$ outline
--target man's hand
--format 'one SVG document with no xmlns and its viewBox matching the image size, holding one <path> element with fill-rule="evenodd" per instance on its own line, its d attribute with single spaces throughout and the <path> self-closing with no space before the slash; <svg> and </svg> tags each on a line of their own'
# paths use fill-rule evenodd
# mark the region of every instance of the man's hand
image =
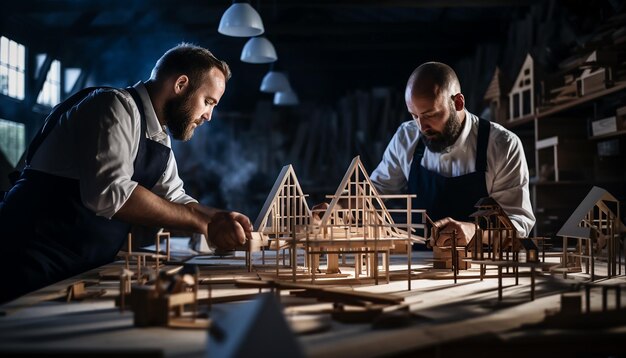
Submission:
<svg viewBox="0 0 626 358">
<path fill-rule="evenodd" d="M 311 210 L 312 214 L 312 219 L 311 217 L 312 222 L 314 225 L 318 225 L 321 223 L 321 219 L 328 208 L 329 204 L 325 202 L 323 202 L 313 206 Z"/>
<path fill-rule="evenodd" d="M 431 245 L 439 247 L 451 245 L 451 240 L 453 231 L 456 230 L 456 245 L 467 245 L 475 234 L 475 223 L 457 221 L 449 217 L 447 217 L 432 223 L 438 228 L 439 236 L 435 243 L 433 238 L 431 238 Z"/>
<path fill-rule="evenodd" d="M 244 245 L 247 239 L 251 239 L 252 224 L 247 216 L 237 212 L 232 212 L 220 211 L 213 214 L 207 228 L 207 239 L 220 250 L 230 250 L 238 246 Z"/>
</svg>

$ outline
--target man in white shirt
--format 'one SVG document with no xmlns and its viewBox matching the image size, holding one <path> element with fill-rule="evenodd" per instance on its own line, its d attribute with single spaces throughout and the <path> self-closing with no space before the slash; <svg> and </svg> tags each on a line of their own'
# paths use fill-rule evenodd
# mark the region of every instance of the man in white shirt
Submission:
<svg viewBox="0 0 626 358">
<path fill-rule="evenodd" d="M 429 62 L 418 66 L 408 80 L 405 93 L 405 102 L 413 120 L 401 124 L 388 146 L 380 163 L 371 176 L 372 181 L 381 194 L 393 194 L 407 191 L 417 196 L 412 207 L 425 209 L 441 233 L 438 241 L 433 245 L 443 246 L 455 229 L 459 243 L 468 243 L 475 234 L 475 225 L 469 217 L 475 210 L 474 206 L 480 198 L 490 196 L 503 208 L 515 226 L 520 237 L 527 237 L 535 221 L 531 205 L 528 185 L 529 173 L 521 141 L 516 135 L 499 125 L 479 118 L 467 111 L 458 79 L 453 69 L 443 63 Z"/>
<path fill-rule="evenodd" d="M 2 259 L 0 269 L 5 288 L 0 295 L 1 302 L 38 288 L 112 261 L 126 239 L 131 224 L 159 227 L 203 234 L 219 249 L 229 249 L 244 243 L 252 228 L 249 219 L 242 214 L 202 206 L 184 191 L 166 128 L 175 139 L 190 140 L 196 127 L 211 119 L 212 112 L 225 91 L 226 82 L 231 75 L 228 65 L 203 48 L 188 44 L 181 44 L 166 52 L 157 62 L 148 81 L 123 89 L 104 88 L 83 90 L 69 98 L 54 109 L 29 147 L 26 166 L 17 182 L 0 203 L 0 231 L 6 251 L 12 256 Z"/>
</svg>

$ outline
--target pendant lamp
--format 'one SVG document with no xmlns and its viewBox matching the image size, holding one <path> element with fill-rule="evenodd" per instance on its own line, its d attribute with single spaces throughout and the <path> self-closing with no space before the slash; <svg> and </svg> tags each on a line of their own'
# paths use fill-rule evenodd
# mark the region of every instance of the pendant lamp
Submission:
<svg viewBox="0 0 626 358">
<path fill-rule="evenodd" d="M 276 64 L 276 61 L 270 65 L 270 69 L 267 74 L 263 77 L 260 89 L 261 92 L 270 93 L 291 91 L 292 90 L 287 77 L 286 73 L 280 70 Z"/>
<path fill-rule="evenodd" d="M 292 90 L 284 92 L 276 92 L 274 95 L 273 104 L 279 106 L 290 106 L 297 105 L 299 104 L 299 100 L 297 94 Z"/>
<path fill-rule="evenodd" d="M 241 61 L 251 63 L 269 63 L 273 62 L 277 60 L 277 56 L 275 48 L 269 40 L 263 36 L 258 37 L 253 37 L 248 40 L 245 44 L 241 54 Z"/>
<path fill-rule="evenodd" d="M 260 35 L 264 33 L 264 26 L 261 18 L 257 11 L 246 1 L 234 0 L 232 5 L 225 11 L 219 23 L 218 32 L 227 36 L 240 37 L 248 37 Z"/>
</svg>

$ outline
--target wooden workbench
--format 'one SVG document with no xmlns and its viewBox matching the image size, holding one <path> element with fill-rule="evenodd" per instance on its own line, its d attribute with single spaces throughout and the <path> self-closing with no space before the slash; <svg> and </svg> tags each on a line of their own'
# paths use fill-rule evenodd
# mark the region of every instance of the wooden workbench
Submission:
<svg viewBox="0 0 626 358">
<path fill-rule="evenodd" d="M 626 333 L 626 320 L 621 327 L 591 331 L 548 330 L 529 326 L 543 321 L 547 314 L 560 310 L 561 293 L 572 289 L 572 285 L 583 281 L 582 276 L 570 275 L 568 281 L 541 272 L 537 272 L 535 300 L 529 300 L 530 282 L 529 272 L 521 268 L 518 286 L 513 275 L 502 279 L 503 299 L 498 301 L 497 267 L 488 267 L 485 280 L 480 281 L 477 268 L 460 272 L 458 283 L 454 284 L 451 271 L 428 269 L 431 252 L 419 252 L 414 255 L 412 290 L 408 292 L 406 279 L 392 280 L 389 284 L 371 285 L 334 285 L 343 289 L 396 295 L 405 298 L 403 302 L 410 311 L 398 320 L 380 321 L 375 325 L 371 323 L 342 323 L 320 314 L 328 324 L 327 329 L 317 333 L 296 335 L 305 355 L 313 357 L 359 357 L 403 355 L 449 356 L 466 353 L 463 349 L 479 349 L 483 357 L 500 355 L 506 350 L 508 356 L 530 354 L 537 355 L 570 352 L 586 353 L 605 351 L 622 354 L 626 352 L 623 344 L 615 345 Z M 32 293 L 0 307 L 0 355 L 11 353 L 44 353 L 48 355 L 135 355 L 177 357 L 206 356 L 208 331 L 160 327 L 138 328 L 133 325 L 133 311 L 121 311 L 115 304 L 119 283 L 114 280 L 103 280 L 87 289 L 107 290 L 104 296 L 79 302 L 66 303 L 64 294 L 66 287 L 77 280 L 97 281 L 101 271 L 123 266 L 120 261 Z M 214 279 L 257 278 L 256 272 L 247 273 L 242 260 L 234 259 L 223 265 L 202 266 L 202 276 Z M 291 317 L 327 308 L 326 304 L 291 296 L 288 291 L 281 291 L 281 300 Z M 226 284 L 212 288 L 211 297 L 223 297 L 258 293 L 260 289 L 235 287 Z M 599 293 L 592 291 L 592 310 L 601 310 L 601 299 Z M 242 303 L 212 304 L 212 310 L 223 306 Z M 406 268 L 406 263 L 399 256 L 397 267 Z M 622 276 L 612 279 L 611 283 L 625 283 Z M 571 339 L 582 333 L 591 338 Z M 405 272 L 397 277 L 407 278 Z M 391 269 L 395 265 L 392 256 Z M 54 297 L 58 300 L 45 300 Z"/>
</svg>

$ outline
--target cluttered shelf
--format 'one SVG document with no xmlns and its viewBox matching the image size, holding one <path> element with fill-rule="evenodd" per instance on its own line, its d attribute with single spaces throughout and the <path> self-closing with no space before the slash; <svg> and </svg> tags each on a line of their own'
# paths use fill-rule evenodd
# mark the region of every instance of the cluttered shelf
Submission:
<svg viewBox="0 0 626 358">
<path fill-rule="evenodd" d="M 537 118 L 542 118 L 550 116 L 565 110 L 570 109 L 575 107 L 586 103 L 603 97 L 620 91 L 626 88 L 626 82 L 617 82 L 612 87 L 588 94 L 582 97 L 579 97 L 568 102 L 555 106 L 538 108 Z"/>
<path fill-rule="evenodd" d="M 507 129 L 516 129 L 530 123 L 537 119 L 546 118 L 566 110 L 571 109 L 577 106 L 585 104 L 620 91 L 626 89 L 626 82 L 618 82 L 612 87 L 589 94 L 582 97 L 579 97 L 558 105 L 543 107 L 539 107 L 536 109 L 537 113 L 525 115 L 514 119 L 510 119 L 502 123 Z M 608 136 L 613 136 L 622 134 L 626 131 L 619 131 Z M 603 138 L 606 136 L 596 136 Z M 596 137 L 591 137 L 591 139 L 596 139 Z"/>
</svg>

